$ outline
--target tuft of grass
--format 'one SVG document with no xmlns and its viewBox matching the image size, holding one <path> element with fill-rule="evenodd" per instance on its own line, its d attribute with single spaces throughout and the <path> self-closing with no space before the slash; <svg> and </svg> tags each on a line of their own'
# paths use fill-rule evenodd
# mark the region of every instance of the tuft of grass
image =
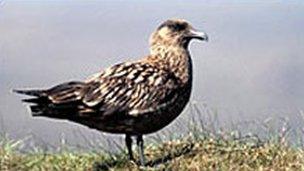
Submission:
<svg viewBox="0 0 304 171">
<path fill-rule="evenodd" d="M 86 151 L 76 148 L 71 148 L 65 144 L 63 138 L 63 145 L 60 151 L 56 152 L 47 152 L 38 147 L 30 152 L 20 152 L 19 147 L 24 145 L 22 140 L 12 140 L 5 136 L 0 136 L 0 171 L 51 171 L 55 170 L 72 171 L 124 170 L 191 170 L 195 171 L 206 170 L 253 170 L 304 170 L 304 158 L 303 145 L 297 146 L 290 144 L 287 139 L 291 129 L 288 123 L 285 119 L 280 119 L 279 125 L 283 125 L 279 129 L 275 129 L 265 121 L 261 124 L 249 121 L 241 124 L 253 124 L 260 128 L 265 129 L 265 136 L 261 137 L 254 134 L 245 134 L 236 124 L 234 129 L 227 132 L 219 126 L 216 112 L 201 109 L 199 104 L 194 103 L 190 105 L 191 118 L 187 124 L 182 123 L 179 127 L 184 126 L 188 131 L 185 136 L 176 136 L 173 131 L 158 133 L 151 137 L 150 143 L 145 143 L 145 155 L 147 159 L 147 165 L 144 167 L 139 166 L 137 162 L 128 160 L 126 149 L 114 141 L 109 142 L 119 147 L 120 152 L 114 154 L 107 152 L 103 149 L 91 151 Z M 134 155 L 138 160 L 138 153 Z"/>
<path fill-rule="evenodd" d="M 304 170 L 304 156 L 303 149 L 291 146 L 286 143 L 280 143 L 280 141 L 269 141 L 261 142 L 255 137 L 232 138 L 232 136 L 228 138 L 207 136 L 201 136 L 197 133 L 195 136 L 190 134 L 186 137 L 172 140 L 159 144 L 146 144 L 145 152 L 148 162 L 144 170 Z M 47 153 L 37 149 L 35 152 L 22 153 L 18 152 L 17 147 L 23 142 L 9 140 L 6 138 L 0 138 L 0 170 L 8 170 L 12 171 L 16 170 L 38 170 L 59 170 L 70 171 L 91 170 L 139 170 L 143 169 L 134 162 L 127 159 L 126 150 L 116 154 L 111 154 L 103 152 L 98 153 L 94 152 L 84 152 L 66 149 L 55 153 Z"/>
</svg>

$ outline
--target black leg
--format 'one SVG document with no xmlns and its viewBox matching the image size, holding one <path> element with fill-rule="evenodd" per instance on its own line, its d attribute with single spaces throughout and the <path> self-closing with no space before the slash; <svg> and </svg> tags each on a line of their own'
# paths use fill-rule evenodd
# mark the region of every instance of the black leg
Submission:
<svg viewBox="0 0 304 171">
<path fill-rule="evenodd" d="M 129 158 L 130 160 L 134 160 L 132 149 L 132 139 L 130 135 L 128 134 L 126 134 L 126 136 L 125 140 L 128 151 Z"/>
<path fill-rule="evenodd" d="M 138 150 L 140 159 L 140 163 L 143 167 L 145 164 L 144 149 L 144 144 L 142 135 L 138 135 L 137 138 L 137 142 Z"/>
</svg>

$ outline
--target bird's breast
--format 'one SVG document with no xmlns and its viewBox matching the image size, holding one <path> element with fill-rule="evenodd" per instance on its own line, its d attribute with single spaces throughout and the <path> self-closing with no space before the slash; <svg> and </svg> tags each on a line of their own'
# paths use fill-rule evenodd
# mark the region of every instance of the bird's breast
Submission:
<svg viewBox="0 0 304 171">
<path fill-rule="evenodd" d="M 187 50 L 183 48 L 170 48 L 172 49 L 166 52 L 168 53 L 165 53 L 165 58 L 168 64 L 168 66 L 172 73 L 185 85 L 191 83 L 192 79 L 192 62 L 191 57 L 188 51 L 189 50 Z"/>
</svg>

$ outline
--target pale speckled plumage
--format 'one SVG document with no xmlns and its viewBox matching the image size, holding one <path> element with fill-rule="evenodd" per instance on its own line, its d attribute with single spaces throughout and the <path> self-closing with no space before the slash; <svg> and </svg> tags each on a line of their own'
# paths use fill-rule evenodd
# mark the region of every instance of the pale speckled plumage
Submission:
<svg viewBox="0 0 304 171">
<path fill-rule="evenodd" d="M 137 135 L 140 142 L 142 134 L 152 133 L 166 126 L 180 114 L 189 100 L 192 87 L 192 62 L 187 48 L 190 40 L 196 38 L 203 40 L 208 37 L 194 34 L 192 26 L 184 20 L 168 20 L 158 27 L 156 31 L 151 35 L 150 42 L 150 55 L 136 61 L 117 64 L 108 68 L 101 72 L 94 75 L 83 82 L 70 82 L 62 84 L 46 90 L 16 90 L 16 92 L 30 95 L 35 97 L 31 99 L 26 99 L 23 101 L 32 103 L 31 108 L 34 116 L 42 116 L 61 119 L 67 119 L 102 131 L 114 133 L 125 133 L 128 149 L 130 153 L 130 158 L 133 158 L 132 152 L 129 147 L 130 135 Z"/>
</svg>

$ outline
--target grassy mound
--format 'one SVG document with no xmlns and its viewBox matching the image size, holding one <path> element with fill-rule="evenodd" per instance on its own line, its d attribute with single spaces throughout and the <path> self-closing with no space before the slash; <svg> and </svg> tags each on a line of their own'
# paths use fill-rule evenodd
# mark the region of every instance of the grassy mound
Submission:
<svg viewBox="0 0 304 171">
<path fill-rule="evenodd" d="M 144 170 L 304 170 L 304 154 L 302 149 L 294 147 L 278 141 L 268 141 L 262 142 L 255 137 L 235 138 L 222 138 L 224 137 L 215 138 L 211 136 L 192 136 L 186 138 L 178 139 L 159 144 L 146 144 L 145 152 L 148 162 Z M 89 152 L 79 152 L 66 150 L 56 153 L 46 153 L 40 150 L 33 152 L 25 153 L 21 153 L 16 150 L 21 141 L 11 141 L 4 138 L 0 141 L 0 170 L 8 170 L 12 171 L 17 170 L 77 170 L 139 170 L 144 169 L 133 162 L 127 160 L 125 151 L 116 154 Z"/>
</svg>

